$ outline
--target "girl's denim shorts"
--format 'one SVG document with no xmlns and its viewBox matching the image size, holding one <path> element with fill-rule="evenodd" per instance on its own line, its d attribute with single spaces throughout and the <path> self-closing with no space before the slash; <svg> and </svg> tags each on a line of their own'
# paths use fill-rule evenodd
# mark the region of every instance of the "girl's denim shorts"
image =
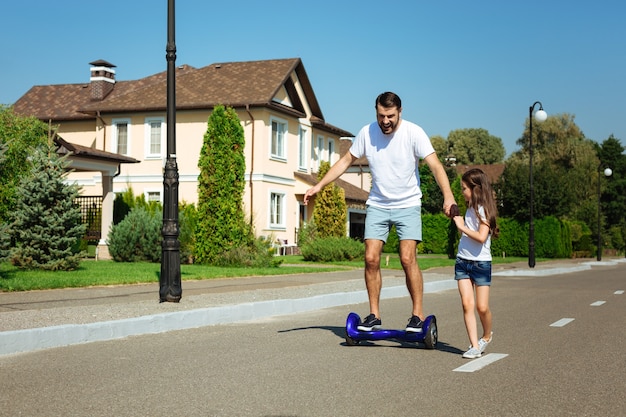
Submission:
<svg viewBox="0 0 626 417">
<path fill-rule="evenodd" d="M 470 279 L 478 286 L 490 286 L 492 273 L 492 265 L 491 261 L 480 261 L 468 260 L 457 257 L 455 265 L 455 280 Z"/>
</svg>

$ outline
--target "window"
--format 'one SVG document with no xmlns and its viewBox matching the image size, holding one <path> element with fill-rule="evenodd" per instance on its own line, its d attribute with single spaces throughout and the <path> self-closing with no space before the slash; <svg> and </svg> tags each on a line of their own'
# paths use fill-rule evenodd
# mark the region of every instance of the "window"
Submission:
<svg viewBox="0 0 626 417">
<path fill-rule="evenodd" d="M 277 119 L 271 119 L 271 143 L 270 147 L 271 151 L 271 157 L 275 158 L 284 159 L 286 158 L 286 144 L 285 137 L 287 130 L 287 124 L 285 121 L 281 121 Z"/>
<path fill-rule="evenodd" d="M 333 139 L 329 139 L 328 144 L 328 161 L 332 166 L 334 159 L 334 145 L 335 143 Z"/>
<path fill-rule="evenodd" d="M 323 160 L 324 148 L 324 140 L 323 136 L 318 136 L 317 138 L 316 151 L 316 160 L 317 170 L 319 170 L 321 161 Z"/>
<path fill-rule="evenodd" d="M 270 217 L 269 222 L 271 228 L 284 228 L 285 226 L 284 211 L 285 213 L 285 194 L 276 192 L 271 192 L 270 197 Z"/>
<path fill-rule="evenodd" d="M 148 203 L 153 202 L 161 202 L 161 191 L 145 191 L 145 196 L 146 200 Z"/>
<path fill-rule="evenodd" d="M 124 119 L 112 120 L 113 131 L 113 135 L 112 152 L 124 155 L 129 155 L 130 145 L 130 134 L 129 130 L 130 120 Z"/>
<path fill-rule="evenodd" d="M 163 131 L 164 122 L 163 118 L 147 118 L 145 121 L 145 150 L 146 158 L 162 158 L 163 152 L 162 153 Z"/>
<path fill-rule="evenodd" d="M 303 169 L 307 169 L 306 156 L 306 140 L 307 130 L 300 126 L 299 132 L 299 136 L 298 153 L 299 151 L 298 164 L 299 168 Z"/>
</svg>

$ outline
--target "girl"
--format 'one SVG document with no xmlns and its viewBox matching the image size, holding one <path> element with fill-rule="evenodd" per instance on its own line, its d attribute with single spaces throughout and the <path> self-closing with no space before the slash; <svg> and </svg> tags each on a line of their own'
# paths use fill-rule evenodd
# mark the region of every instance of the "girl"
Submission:
<svg viewBox="0 0 626 417">
<path fill-rule="evenodd" d="M 459 215 L 452 217 L 458 229 L 462 234 L 459 243 L 455 267 L 455 274 L 462 303 L 465 324 L 468 336 L 471 344 L 468 351 L 463 354 L 463 358 L 473 359 L 480 357 L 492 339 L 492 316 L 489 306 L 489 296 L 491 280 L 491 264 L 492 258 L 490 249 L 491 237 L 497 238 L 499 232 L 496 222 L 497 208 L 492 187 L 487 177 L 483 171 L 475 168 L 465 172 L 462 177 L 462 192 L 468 207 L 464 218 Z M 477 310 L 483 330 L 483 336 L 478 340 L 478 335 L 475 309 Z"/>
</svg>

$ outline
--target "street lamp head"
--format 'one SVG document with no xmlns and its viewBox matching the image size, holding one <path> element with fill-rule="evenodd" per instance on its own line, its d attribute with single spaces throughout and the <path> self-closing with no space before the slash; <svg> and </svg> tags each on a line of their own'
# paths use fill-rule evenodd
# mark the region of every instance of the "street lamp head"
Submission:
<svg viewBox="0 0 626 417">
<path fill-rule="evenodd" d="M 605 168 L 604 173 L 605 176 L 608 177 L 612 175 L 612 169 L 610 168 Z"/>
<path fill-rule="evenodd" d="M 542 122 L 546 120 L 547 118 L 547 114 L 541 107 L 534 115 L 535 120 L 538 122 Z"/>
</svg>

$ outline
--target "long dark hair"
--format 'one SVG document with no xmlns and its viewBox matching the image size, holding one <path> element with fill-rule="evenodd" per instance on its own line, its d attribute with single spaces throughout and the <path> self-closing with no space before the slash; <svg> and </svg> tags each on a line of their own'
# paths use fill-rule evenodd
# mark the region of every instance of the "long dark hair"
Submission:
<svg viewBox="0 0 626 417">
<path fill-rule="evenodd" d="M 488 178 L 484 172 L 477 168 L 471 168 L 462 175 L 462 182 L 471 189 L 471 199 L 467 202 L 469 207 L 473 208 L 478 215 L 480 205 L 484 208 L 485 215 L 492 237 L 497 238 L 499 234 L 499 229 L 496 222 L 497 212 L 497 205 L 495 199 L 495 194 Z"/>
</svg>

